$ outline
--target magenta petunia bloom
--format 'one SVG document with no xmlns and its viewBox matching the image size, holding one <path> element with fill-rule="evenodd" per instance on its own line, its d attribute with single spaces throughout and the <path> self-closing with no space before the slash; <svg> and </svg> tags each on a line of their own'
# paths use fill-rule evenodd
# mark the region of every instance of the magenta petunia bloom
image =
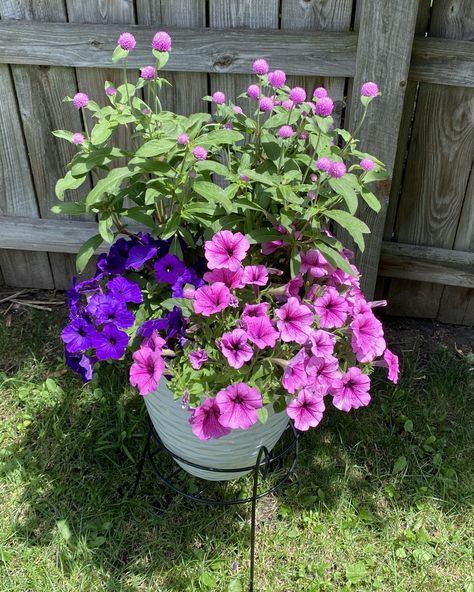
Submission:
<svg viewBox="0 0 474 592">
<path fill-rule="evenodd" d="M 299 275 L 291 279 L 290 279 L 286 286 L 286 293 L 288 297 L 298 297 L 300 290 L 304 285 L 304 281 L 301 275 Z"/>
<path fill-rule="evenodd" d="M 160 352 L 161 354 L 162 349 L 166 344 L 166 340 L 162 338 L 159 334 L 157 330 L 154 330 L 150 336 L 144 338 L 141 345 L 142 348 L 148 348 L 155 352 Z"/>
<path fill-rule="evenodd" d="M 206 350 L 202 349 L 198 349 L 189 353 L 189 357 L 192 368 L 198 371 L 209 358 Z"/>
<path fill-rule="evenodd" d="M 304 102 L 306 99 L 306 92 L 303 88 L 299 87 L 295 87 L 290 90 L 289 95 L 289 99 L 295 103 L 295 104 L 299 104 Z"/>
<path fill-rule="evenodd" d="M 241 329 L 236 329 L 231 332 L 224 333 L 220 341 L 220 349 L 222 353 L 226 358 L 230 366 L 237 369 L 242 367 L 244 363 L 250 360 L 253 355 L 253 351 L 248 342 L 248 338 L 246 332 Z"/>
<path fill-rule="evenodd" d="M 240 288 L 244 287 L 244 283 L 242 279 L 244 269 L 240 268 L 235 271 L 231 271 L 228 269 L 222 268 L 214 269 L 203 274 L 203 279 L 209 283 L 218 282 L 224 283 L 227 287 L 231 289 Z"/>
<path fill-rule="evenodd" d="M 325 387 L 330 390 L 334 384 L 337 384 L 341 377 L 341 373 L 339 369 L 339 362 L 335 357 L 331 356 L 320 357 L 314 356 L 308 360 L 305 368 L 312 384 L 318 386 Z"/>
<path fill-rule="evenodd" d="M 194 409 L 189 421 L 192 427 L 192 431 L 200 440 L 205 441 L 211 439 L 217 439 L 230 433 L 231 429 L 223 426 L 219 421 L 221 414 L 220 409 L 215 399 L 211 398 L 207 398 L 201 405 Z"/>
<path fill-rule="evenodd" d="M 264 112 L 268 112 L 272 110 L 274 105 L 274 103 L 271 97 L 264 97 L 260 99 L 259 104 L 259 109 Z"/>
<path fill-rule="evenodd" d="M 225 103 L 225 95 L 224 93 L 220 91 L 217 91 L 213 93 L 212 98 L 212 102 L 216 104 L 220 105 Z"/>
<path fill-rule="evenodd" d="M 141 75 L 140 73 L 141 78 L 145 79 L 146 80 L 152 80 L 154 79 L 156 75 L 156 71 L 154 66 L 146 66 L 141 69 Z"/>
<path fill-rule="evenodd" d="M 245 325 L 245 329 L 248 339 L 260 349 L 264 349 L 266 347 L 274 348 L 279 335 L 269 318 L 265 316 L 259 316 L 255 317 L 244 317 Z"/>
<path fill-rule="evenodd" d="M 177 143 L 181 145 L 185 145 L 189 144 L 189 138 L 188 134 L 184 133 L 183 133 L 179 135 L 177 139 Z"/>
<path fill-rule="evenodd" d="M 84 144 L 85 140 L 84 135 L 81 133 L 74 133 L 72 137 L 72 140 L 75 145 L 80 145 Z"/>
<path fill-rule="evenodd" d="M 239 232 L 233 233 L 228 230 L 221 230 L 213 236 L 212 240 L 205 242 L 205 255 L 209 269 L 216 269 L 225 268 L 231 271 L 236 271 L 241 267 L 241 262 L 245 257 L 250 247 L 249 242 L 244 235 Z"/>
<path fill-rule="evenodd" d="M 255 304 L 251 304 L 245 303 L 242 315 L 242 319 L 245 320 L 244 318 L 264 316 L 266 318 L 269 306 L 269 303 L 264 302 L 264 303 Z"/>
<path fill-rule="evenodd" d="M 144 396 L 153 392 L 157 389 L 158 383 L 165 369 L 165 363 L 162 357 L 160 350 L 153 350 L 147 347 L 142 347 L 132 354 L 133 362 L 130 368 L 129 378 L 130 384 L 138 389 L 140 395 Z"/>
<path fill-rule="evenodd" d="M 243 268 L 242 281 L 245 285 L 265 286 L 268 281 L 268 272 L 267 268 L 263 265 L 256 265 L 252 266 L 247 266 Z"/>
<path fill-rule="evenodd" d="M 256 100 L 260 98 L 260 89 L 258 85 L 254 84 L 251 84 L 247 89 L 247 96 L 252 99 Z"/>
<path fill-rule="evenodd" d="M 279 136 L 283 139 L 287 139 L 293 136 L 294 135 L 294 131 L 291 125 L 284 125 L 282 126 L 281 126 L 278 132 Z"/>
<path fill-rule="evenodd" d="M 312 390 L 308 388 L 304 388 L 299 393 L 296 399 L 289 403 L 286 410 L 288 416 L 294 420 L 295 428 L 301 431 L 306 431 L 310 428 L 315 427 L 321 422 L 325 408 L 324 399 L 324 395 L 319 393 L 318 390 Z"/>
<path fill-rule="evenodd" d="M 117 43 L 121 48 L 129 51 L 134 49 L 136 45 L 136 41 L 134 36 L 130 33 L 129 32 L 125 32 L 121 34 L 117 40 Z"/>
<path fill-rule="evenodd" d="M 320 328 L 338 328 L 343 326 L 347 318 L 348 306 L 345 298 L 339 294 L 336 288 L 332 287 L 326 287 L 323 295 L 315 300 L 314 305 L 314 309 L 320 320 Z"/>
<path fill-rule="evenodd" d="M 177 256 L 170 254 L 166 254 L 154 264 L 155 276 L 158 282 L 161 282 L 173 285 L 184 272 L 185 272 L 186 268 L 185 264 Z"/>
<path fill-rule="evenodd" d="M 270 85 L 274 88 L 281 88 L 285 85 L 286 79 L 286 75 L 284 71 L 280 70 L 276 70 L 268 73 L 268 81 Z"/>
<path fill-rule="evenodd" d="M 114 96 L 117 94 L 117 90 L 116 88 L 112 86 L 108 86 L 105 90 L 106 95 L 109 96 Z"/>
<path fill-rule="evenodd" d="M 283 374 L 282 381 L 282 385 L 289 393 L 294 394 L 299 389 L 308 385 L 308 376 L 305 369 L 308 359 L 308 357 L 303 347 L 291 360 L 289 360 Z"/>
<path fill-rule="evenodd" d="M 386 348 L 386 344 L 383 335 L 383 328 L 381 322 L 370 312 L 356 315 L 351 324 L 352 335 L 351 344 L 356 357 L 359 362 L 370 362 L 383 354 Z"/>
<path fill-rule="evenodd" d="M 194 294 L 194 309 L 195 313 L 205 316 L 209 316 L 225 309 L 229 304 L 231 296 L 230 290 L 221 282 L 213 283 L 215 284 L 200 287 Z"/>
<path fill-rule="evenodd" d="M 253 73 L 260 75 L 267 74 L 269 70 L 268 62 L 264 59 L 261 58 L 254 61 L 252 68 Z"/>
<path fill-rule="evenodd" d="M 330 97 L 321 97 L 317 102 L 315 108 L 315 114 L 322 117 L 327 117 L 333 113 L 334 107 L 334 103 Z"/>
<path fill-rule="evenodd" d="M 309 273 L 310 276 L 314 278 L 320 278 L 329 275 L 333 270 L 319 250 L 315 249 L 311 249 L 306 253 L 302 252 L 300 255 L 301 265 L 300 273 Z"/>
<path fill-rule="evenodd" d="M 388 349 L 386 349 L 383 355 L 384 359 L 388 366 L 388 379 L 394 383 L 394 384 L 398 384 L 399 370 L 399 359 L 397 355 L 392 352 Z"/>
<path fill-rule="evenodd" d="M 120 359 L 124 354 L 129 341 L 129 336 L 124 332 L 120 330 L 112 324 L 108 324 L 104 326 L 103 330 L 92 335 L 91 339 L 92 345 L 96 350 L 96 356 L 99 361 L 110 359 Z"/>
<path fill-rule="evenodd" d="M 73 100 L 73 104 L 78 110 L 87 106 L 89 102 L 89 98 L 88 95 L 82 92 L 79 92 L 74 95 Z"/>
<path fill-rule="evenodd" d="M 376 83 L 372 82 L 367 82 L 361 85 L 360 94 L 363 96 L 370 97 L 374 97 L 378 95 L 379 93 L 379 89 Z"/>
<path fill-rule="evenodd" d="M 152 41 L 152 49 L 162 52 L 169 52 L 171 49 L 172 41 L 170 36 L 167 32 L 161 31 L 155 34 Z"/>
<path fill-rule="evenodd" d="M 336 385 L 331 386 L 331 393 L 333 396 L 333 403 L 336 408 L 346 412 L 368 405 L 371 399 L 369 392 L 370 388 L 370 378 L 366 375 L 357 367 L 351 367 L 341 378 Z"/>
<path fill-rule="evenodd" d="M 305 344 L 311 331 L 311 326 L 314 320 L 314 316 L 308 306 L 301 304 L 297 297 L 290 297 L 284 305 L 274 312 L 279 319 L 277 326 L 281 333 L 281 339 L 286 342 L 294 341 L 300 344 Z"/>
<path fill-rule="evenodd" d="M 333 334 L 323 330 L 315 330 L 310 334 L 311 350 L 314 356 L 319 357 L 329 357 L 333 355 L 336 342 L 336 336 Z"/>
<path fill-rule="evenodd" d="M 215 400 L 220 410 L 221 414 L 218 420 L 220 424 L 227 428 L 235 429 L 239 428 L 244 430 L 248 429 L 258 421 L 258 415 L 257 410 L 263 406 L 262 398 L 258 390 L 250 387 L 246 384 L 242 382 L 230 385 L 225 389 L 218 392 Z"/>
<path fill-rule="evenodd" d="M 331 163 L 328 170 L 329 175 L 334 178 L 339 178 L 345 175 L 347 171 L 347 169 L 346 165 L 342 162 L 331 162 Z"/>
<path fill-rule="evenodd" d="M 196 146 L 193 150 L 192 152 L 194 156 L 197 160 L 205 160 L 207 157 L 207 151 L 204 147 L 200 146 Z"/>
<path fill-rule="evenodd" d="M 328 93 L 326 89 L 322 87 L 318 87 L 314 89 L 313 93 L 313 97 L 320 99 L 328 96 Z"/>
<path fill-rule="evenodd" d="M 321 157 L 316 161 L 315 166 L 320 170 L 324 172 L 325 172 L 329 171 L 330 165 L 331 167 L 332 162 L 329 158 L 325 157 Z"/>
<path fill-rule="evenodd" d="M 128 302 L 137 304 L 141 303 L 143 299 L 140 287 L 137 283 L 128 280 L 120 276 L 118 276 L 107 282 L 107 287 L 111 292 L 114 297 L 124 302 Z"/>
</svg>

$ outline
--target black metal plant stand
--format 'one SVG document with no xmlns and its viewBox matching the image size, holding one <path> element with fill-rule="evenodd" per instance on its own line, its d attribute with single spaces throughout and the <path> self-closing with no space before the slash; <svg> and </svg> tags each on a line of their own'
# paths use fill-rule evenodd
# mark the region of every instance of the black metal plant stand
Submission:
<svg viewBox="0 0 474 592">
<path fill-rule="evenodd" d="M 251 503 L 250 569 L 249 580 L 249 592 L 254 592 L 255 556 L 256 530 L 256 514 L 257 500 L 266 496 L 280 487 L 286 482 L 292 474 L 297 464 L 299 449 L 298 433 L 291 421 L 287 431 L 291 432 L 291 440 L 277 447 L 270 454 L 265 445 L 261 447 L 254 465 L 246 467 L 230 469 L 223 469 L 199 465 L 186 460 L 173 453 L 163 444 L 152 423 L 148 417 L 148 431 L 142 456 L 139 462 L 135 482 L 129 497 L 135 496 L 143 471 L 145 460 L 148 458 L 156 476 L 170 490 L 193 502 L 213 506 L 227 506 Z M 174 467 L 170 474 L 164 475 L 157 462 L 156 457 L 161 451 L 175 460 L 192 467 L 208 472 L 239 473 L 244 471 L 253 472 L 253 480 L 252 495 L 244 498 L 235 498 L 225 499 L 225 492 L 223 497 L 206 497 L 210 488 L 220 482 L 214 481 L 209 481 L 196 493 L 192 493 L 175 484 L 176 477 L 186 472 L 181 466 Z M 285 472 L 273 484 L 263 491 L 259 491 L 259 483 L 260 473 L 264 480 L 271 469 L 283 464 L 290 464 Z"/>
</svg>

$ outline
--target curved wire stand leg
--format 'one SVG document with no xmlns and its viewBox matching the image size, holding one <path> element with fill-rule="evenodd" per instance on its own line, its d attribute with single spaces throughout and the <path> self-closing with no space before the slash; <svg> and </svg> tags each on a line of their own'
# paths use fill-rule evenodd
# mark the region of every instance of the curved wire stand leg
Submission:
<svg viewBox="0 0 474 592">
<path fill-rule="evenodd" d="M 266 447 L 262 446 L 257 457 L 254 471 L 253 480 L 252 502 L 251 511 L 251 529 L 250 552 L 250 564 L 249 587 L 249 592 L 254 592 L 255 559 L 256 527 L 256 509 L 258 497 L 258 484 L 260 471 L 260 467 L 262 463 L 262 457 L 265 457 L 264 474 L 264 479 L 267 475 L 270 463 L 270 456 Z"/>
<path fill-rule="evenodd" d="M 152 430 L 148 429 L 147 435 L 141 459 L 140 459 L 134 484 L 128 495 L 129 498 L 133 498 L 135 496 L 143 471 L 145 461 L 150 449 L 151 435 L 151 431 Z"/>
</svg>

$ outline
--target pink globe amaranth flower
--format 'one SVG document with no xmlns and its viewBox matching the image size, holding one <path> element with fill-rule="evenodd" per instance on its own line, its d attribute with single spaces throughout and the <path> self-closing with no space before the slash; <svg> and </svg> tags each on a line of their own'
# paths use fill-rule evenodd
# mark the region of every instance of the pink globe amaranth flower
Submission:
<svg viewBox="0 0 474 592">
<path fill-rule="evenodd" d="M 370 388 L 370 378 L 366 375 L 357 367 L 351 367 L 340 379 L 336 384 L 331 387 L 331 393 L 333 397 L 333 403 L 335 407 L 342 411 L 348 412 L 352 409 L 356 409 L 368 405 L 371 399 L 369 392 Z"/>
<path fill-rule="evenodd" d="M 263 302 L 265 303 L 254 304 L 250 304 L 246 303 L 243 310 L 242 315 L 242 320 L 245 322 L 247 318 L 254 318 L 262 316 L 263 317 L 267 317 L 268 307 L 269 309 L 269 303 Z"/>
<path fill-rule="evenodd" d="M 361 86 L 360 93 L 363 96 L 370 97 L 374 97 L 378 95 L 379 93 L 379 89 L 376 83 L 372 82 L 368 81 L 370 82 L 366 82 Z"/>
<path fill-rule="evenodd" d="M 152 49 L 162 52 L 168 52 L 171 50 L 172 42 L 170 35 L 164 31 L 160 31 L 155 34 L 152 41 Z"/>
<path fill-rule="evenodd" d="M 257 316 L 255 317 L 244 317 L 245 329 L 248 339 L 260 349 L 264 349 L 266 347 L 274 348 L 279 335 L 279 333 L 275 330 L 271 321 L 267 316 Z"/>
<path fill-rule="evenodd" d="M 326 89 L 322 87 L 318 87 L 314 89 L 313 93 L 313 97 L 319 99 L 324 98 L 328 96 L 328 93 Z"/>
<path fill-rule="evenodd" d="M 293 101 L 295 104 L 299 104 L 304 102 L 306 99 L 306 92 L 303 88 L 299 87 L 295 87 L 290 90 L 289 95 L 289 99 Z"/>
<path fill-rule="evenodd" d="M 311 175 L 310 173 L 310 179 L 313 183 L 317 183 L 318 179 L 318 176 L 316 174 L 312 173 Z"/>
<path fill-rule="evenodd" d="M 156 71 L 154 66 L 145 66 L 145 67 L 141 69 L 141 75 L 140 73 L 141 78 L 145 79 L 146 80 L 151 80 L 155 79 Z"/>
<path fill-rule="evenodd" d="M 284 139 L 290 138 L 294 135 L 294 131 L 291 125 L 284 125 L 282 126 L 281 126 L 278 132 L 279 136 Z"/>
<path fill-rule="evenodd" d="M 314 330 L 310 335 L 311 351 L 315 357 L 330 357 L 333 355 L 336 342 L 336 336 L 333 334 L 323 330 Z"/>
<path fill-rule="evenodd" d="M 293 394 L 299 389 L 307 385 L 308 383 L 308 377 L 305 369 L 308 357 L 303 347 L 287 364 L 284 371 L 282 379 L 282 387 L 291 394 Z"/>
<path fill-rule="evenodd" d="M 220 91 L 217 91 L 213 93 L 212 98 L 212 102 L 219 105 L 224 104 L 226 99 L 225 100 L 225 95 L 224 93 Z"/>
<path fill-rule="evenodd" d="M 108 86 L 105 90 L 106 95 L 109 96 L 114 96 L 117 94 L 117 90 L 116 88 L 112 86 Z"/>
<path fill-rule="evenodd" d="M 314 321 L 314 316 L 309 307 L 300 303 L 299 299 L 295 297 L 290 297 L 285 305 L 274 311 L 278 319 L 277 326 L 281 333 L 281 339 L 286 342 L 290 342 L 294 341 L 300 344 L 304 344 L 308 340 L 308 336 L 311 331 L 311 326 Z"/>
<path fill-rule="evenodd" d="M 331 164 L 328 170 L 328 174 L 333 178 L 339 178 L 345 175 L 347 171 L 347 169 L 346 165 L 342 162 L 331 162 Z"/>
<path fill-rule="evenodd" d="M 142 347 L 132 354 L 133 362 L 130 368 L 129 378 L 130 384 L 138 389 L 140 395 L 144 396 L 156 390 L 159 381 L 165 369 L 165 363 L 161 355 L 161 349 L 154 350 L 148 347 Z"/>
<path fill-rule="evenodd" d="M 189 358 L 193 369 L 198 370 L 202 367 L 205 362 L 209 359 L 207 352 L 203 349 L 199 349 L 189 353 Z"/>
<path fill-rule="evenodd" d="M 233 129 L 233 122 L 229 121 L 230 122 L 226 122 L 223 127 L 225 128 L 223 129 Z"/>
<path fill-rule="evenodd" d="M 253 73 L 259 75 L 267 74 L 269 70 L 268 62 L 264 59 L 261 58 L 254 61 L 252 68 Z"/>
<path fill-rule="evenodd" d="M 250 181 L 250 178 L 246 175 L 240 175 L 239 178 L 239 180 L 246 182 Z"/>
<path fill-rule="evenodd" d="M 185 145 L 189 144 L 189 138 L 188 134 L 184 133 L 183 133 L 179 135 L 177 139 L 177 143 L 180 145 Z"/>
<path fill-rule="evenodd" d="M 334 103 L 330 97 L 321 97 L 317 102 L 315 108 L 315 114 L 322 117 L 327 117 L 333 113 L 334 107 Z"/>
<path fill-rule="evenodd" d="M 260 95 L 260 89 L 258 85 L 252 84 L 247 89 L 247 96 L 252 99 L 256 100 L 259 99 Z"/>
<path fill-rule="evenodd" d="M 198 160 L 205 160 L 207 156 L 207 152 L 206 149 L 201 146 L 197 146 L 192 150 L 194 157 Z"/>
<path fill-rule="evenodd" d="M 263 97 L 259 102 L 259 108 L 261 111 L 268 112 L 272 110 L 274 105 L 273 100 L 269 97 Z"/>
<path fill-rule="evenodd" d="M 252 388 L 245 383 L 241 382 L 230 385 L 226 388 L 218 392 L 215 399 L 221 413 L 219 419 L 219 423 L 227 428 L 234 429 L 241 428 L 239 429 L 247 430 L 258 421 L 258 414 L 257 410 L 263 406 L 262 398 L 259 392 L 256 388 Z"/>
<path fill-rule="evenodd" d="M 299 139 L 303 140 L 307 140 L 309 137 L 309 133 L 304 131 L 299 134 Z"/>
<path fill-rule="evenodd" d="M 383 328 L 381 322 L 370 312 L 356 315 L 350 325 L 352 332 L 351 345 L 356 357 L 359 362 L 370 362 L 383 354 L 386 348 L 386 344 L 383 335 Z"/>
<path fill-rule="evenodd" d="M 320 389 L 313 390 L 308 388 L 304 388 L 299 393 L 296 399 L 289 403 L 286 410 L 288 416 L 293 419 L 295 428 L 301 431 L 306 431 L 310 428 L 316 427 L 321 421 L 325 409 L 324 398 L 324 394 L 321 394 Z"/>
<path fill-rule="evenodd" d="M 307 273 L 314 278 L 319 278 L 327 276 L 333 271 L 333 269 L 321 253 L 316 249 L 310 249 L 307 253 L 301 252 L 300 254 L 301 266 L 300 270 L 302 274 Z"/>
<path fill-rule="evenodd" d="M 243 113 L 243 109 L 239 106 L 238 105 L 234 105 L 233 108 L 233 112 L 237 114 L 241 114 Z"/>
<path fill-rule="evenodd" d="M 231 429 L 223 426 L 219 421 L 221 414 L 220 409 L 215 399 L 211 398 L 207 398 L 201 405 L 194 409 L 189 421 L 192 427 L 192 431 L 200 440 L 205 441 L 211 439 L 217 439 L 230 433 Z"/>
<path fill-rule="evenodd" d="M 315 300 L 314 305 L 314 309 L 320 320 L 320 328 L 338 328 L 343 326 L 347 318 L 348 310 L 348 306 L 345 298 L 341 296 L 337 290 L 333 287 L 326 287 L 323 295 Z"/>
<path fill-rule="evenodd" d="M 209 316 L 225 309 L 229 305 L 231 294 L 229 289 L 222 282 L 217 282 L 211 285 L 199 287 L 194 294 L 194 310 L 197 314 L 201 314 L 204 316 Z"/>
<path fill-rule="evenodd" d="M 399 359 L 397 355 L 392 352 L 388 349 L 386 349 L 383 355 L 383 357 L 388 366 L 388 379 L 394 383 L 394 384 L 398 384 L 399 370 Z"/>
<path fill-rule="evenodd" d="M 329 171 L 330 165 L 331 167 L 332 162 L 329 158 L 325 157 L 321 157 L 316 161 L 315 165 L 316 167 L 317 168 L 322 171 L 325 172 Z"/>
<path fill-rule="evenodd" d="M 318 356 L 312 356 L 306 364 L 305 369 L 309 379 L 309 381 L 312 385 L 321 386 L 331 390 L 334 384 L 337 384 L 341 377 L 341 373 L 339 369 L 339 362 L 335 357 L 331 356 L 320 357 Z"/>
<path fill-rule="evenodd" d="M 230 271 L 229 269 L 221 268 L 204 273 L 203 278 L 206 281 L 210 283 L 215 282 L 220 282 L 224 283 L 227 287 L 231 289 L 240 288 L 244 287 L 244 283 L 242 279 L 243 271 L 242 267 L 234 271 Z"/>
<path fill-rule="evenodd" d="M 293 109 L 295 107 L 295 103 L 292 100 L 288 99 L 284 101 L 281 104 L 282 107 L 289 110 Z"/>
<path fill-rule="evenodd" d="M 258 265 L 254 266 L 247 266 L 243 268 L 242 282 L 246 285 L 266 286 L 268 280 L 268 272 L 267 268 L 263 265 Z"/>
<path fill-rule="evenodd" d="M 89 98 L 88 95 L 82 92 L 79 92 L 74 95 L 73 100 L 73 104 L 78 110 L 87 106 L 89 102 Z"/>
<path fill-rule="evenodd" d="M 80 145 L 84 144 L 85 140 L 84 135 L 81 133 L 74 133 L 72 137 L 72 140 L 75 145 Z"/>
<path fill-rule="evenodd" d="M 269 72 L 267 77 L 268 79 L 269 84 L 274 88 L 281 88 L 285 85 L 286 79 L 286 75 L 284 71 L 280 70 L 276 70 L 272 72 Z"/>
<path fill-rule="evenodd" d="M 237 271 L 241 266 L 241 262 L 245 257 L 250 247 L 249 242 L 244 235 L 239 232 L 235 234 L 228 230 L 222 230 L 215 234 L 211 240 L 205 242 L 205 257 L 208 262 L 208 269 L 215 269 L 224 268 L 233 271 Z"/>
<path fill-rule="evenodd" d="M 374 169 L 375 165 L 374 161 L 370 160 L 372 159 L 365 158 L 360 161 L 360 165 L 363 170 L 367 172 L 371 171 Z"/>
<path fill-rule="evenodd" d="M 253 351 L 249 344 L 246 332 L 241 329 L 236 329 L 231 332 L 224 333 L 220 342 L 220 349 L 222 353 L 226 358 L 229 366 L 236 369 L 241 368 L 245 363 L 251 359 L 253 355 Z"/>
<path fill-rule="evenodd" d="M 121 48 L 129 51 L 134 49 L 136 45 L 136 41 L 134 36 L 130 33 L 129 32 L 125 32 L 121 34 L 117 40 L 117 43 Z"/>
</svg>

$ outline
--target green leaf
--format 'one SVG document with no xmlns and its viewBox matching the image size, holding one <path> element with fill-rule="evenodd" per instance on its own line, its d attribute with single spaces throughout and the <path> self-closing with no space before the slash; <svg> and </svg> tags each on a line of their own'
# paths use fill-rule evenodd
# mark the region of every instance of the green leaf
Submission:
<svg viewBox="0 0 474 592">
<path fill-rule="evenodd" d="M 130 208 L 121 213 L 125 217 L 130 218 L 141 224 L 142 224 L 150 228 L 155 228 L 155 222 L 152 216 L 144 212 L 142 207 L 137 207 L 133 208 Z"/>
<path fill-rule="evenodd" d="M 101 244 L 102 244 L 103 240 L 100 234 L 96 234 L 85 242 L 81 247 L 77 255 L 76 260 L 76 267 L 79 273 L 82 273 L 86 266 L 89 261 Z"/>
<path fill-rule="evenodd" d="M 268 118 L 263 125 L 263 128 L 266 129 L 274 128 L 289 124 L 290 125 L 296 122 L 300 115 L 300 109 L 293 109 L 289 115 L 288 111 L 276 114 Z"/>
<path fill-rule="evenodd" d="M 136 152 L 136 157 L 151 157 L 164 154 L 170 151 L 174 147 L 176 146 L 176 142 L 172 140 L 166 139 L 154 139 L 150 140 L 141 146 Z"/>
<path fill-rule="evenodd" d="M 371 209 L 378 213 L 380 211 L 381 207 L 380 201 L 377 198 L 373 193 L 369 191 L 365 188 L 362 188 L 361 193 L 362 198 Z"/>
<path fill-rule="evenodd" d="M 73 177 L 70 170 L 63 178 L 58 180 L 55 186 L 55 191 L 56 195 L 59 200 L 63 201 L 64 197 L 64 192 L 69 189 L 75 189 L 81 186 L 87 177 L 85 176 Z"/>
<path fill-rule="evenodd" d="M 209 148 L 213 146 L 225 144 L 233 144 L 243 139 L 244 137 L 240 132 L 233 130 L 229 130 L 225 129 L 223 130 L 214 130 L 195 139 L 195 144 L 202 146 L 205 148 Z"/>
<path fill-rule="evenodd" d="M 167 63 L 169 59 L 169 53 L 167 52 L 162 52 L 153 49 L 152 52 L 153 55 L 157 61 L 157 65 L 158 69 L 160 69 L 164 67 Z"/>
<path fill-rule="evenodd" d="M 301 262 L 299 252 L 299 248 L 295 247 L 292 250 L 291 254 L 290 263 L 290 269 L 291 277 L 295 278 L 299 273 L 301 265 Z"/>
<path fill-rule="evenodd" d="M 234 176 L 232 172 L 224 165 L 218 162 L 210 160 L 206 160 L 204 161 L 200 161 L 196 162 L 195 166 L 196 170 L 201 171 L 209 171 L 220 175 L 226 178 L 229 178 Z"/>
<path fill-rule="evenodd" d="M 387 179 L 388 177 L 387 173 L 384 171 L 369 171 L 363 176 L 362 183 L 366 184 L 369 183 L 376 181 L 382 181 Z"/>
<path fill-rule="evenodd" d="M 342 270 L 352 276 L 354 276 L 354 272 L 351 267 L 347 260 L 343 258 L 339 252 L 323 242 L 317 242 L 316 248 L 319 249 L 326 259 L 333 267 L 338 268 Z"/>
<path fill-rule="evenodd" d="M 196 244 L 192 235 L 186 228 L 182 227 L 179 229 L 179 233 L 186 243 L 188 247 L 192 248 L 196 248 Z"/>
<path fill-rule="evenodd" d="M 185 316 L 189 316 L 194 313 L 193 300 L 185 298 L 169 298 L 162 301 L 161 304 L 162 308 L 167 310 L 172 311 L 175 306 L 179 307 L 182 311 Z"/>
<path fill-rule="evenodd" d="M 231 201 L 225 192 L 222 188 L 212 183 L 204 181 L 196 181 L 193 186 L 194 191 L 203 197 L 211 203 L 216 203 L 222 205 L 225 209 L 227 213 L 231 213 L 233 210 L 233 205 Z"/>
<path fill-rule="evenodd" d="M 116 62 L 127 57 L 129 53 L 129 51 L 117 45 L 113 53 L 112 58 L 112 62 Z"/>
<path fill-rule="evenodd" d="M 269 186 L 275 186 L 276 184 L 272 179 L 267 173 L 263 174 L 258 173 L 250 169 L 246 169 L 241 171 L 240 170 L 240 174 L 248 177 L 253 180 Z"/>
<path fill-rule="evenodd" d="M 265 405 L 264 407 L 259 408 L 257 412 L 260 423 L 264 424 L 267 422 L 269 414 L 268 409 Z"/>
<path fill-rule="evenodd" d="M 78 202 L 63 202 L 62 204 L 57 204 L 50 209 L 54 213 L 59 214 L 78 215 L 86 212 L 85 204 Z"/>
<path fill-rule="evenodd" d="M 53 132 L 52 130 L 52 135 L 59 138 L 64 139 L 70 142 L 72 142 L 73 133 L 69 131 L 63 130 L 54 130 Z"/>
<path fill-rule="evenodd" d="M 86 203 L 89 207 L 101 201 L 102 196 L 106 193 L 116 193 L 120 187 L 124 179 L 136 174 L 127 167 L 117 167 L 119 168 L 112 169 L 106 177 L 99 180 L 94 188 L 89 193 L 86 198 Z"/>
<path fill-rule="evenodd" d="M 243 588 L 242 581 L 239 579 L 232 579 L 229 584 L 226 592 L 243 592 Z"/>
<path fill-rule="evenodd" d="M 353 584 L 357 584 L 360 583 L 369 575 L 367 569 L 366 564 L 362 561 L 358 561 L 357 563 L 348 565 L 346 568 L 346 577 L 349 582 Z"/>
<path fill-rule="evenodd" d="M 363 251 L 365 246 L 364 241 L 363 234 L 367 234 L 371 232 L 366 224 L 349 213 L 342 210 L 325 210 L 325 215 L 336 222 L 350 234 L 361 251 Z"/>
<path fill-rule="evenodd" d="M 182 260 L 183 258 L 183 254 L 181 246 L 178 235 L 176 233 L 173 238 L 170 246 L 169 253 L 176 256 L 177 257 Z"/>
<path fill-rule="evenodd" d="M 357 210 L 358 202 L 357 195 L 353 187 L 348 180 L 343 177 L 338 179 L 334 178 L 329 179 L 329 185 L 338 195 L 342 196 L 347 205 L 349 212 L 354 215 Z"/>
<path fill-rule="evenodd" d="M 112 218 L 109 216 L 99 220 L 98 225 L 99 233 L 105 242 L 112 244 L 114 239 L 114 234 L 111 229 L 112 227 Z"/>
<path fill-rule="evenodd" d="M 175 234 L 180 225 L 181 219 L 180 213 L 176 212 L 170 217 L 166 223 L 163 228 L 162 233 L 160 233 L 160 237 L 162 240 L 166 240 Z"/>
<path fill-rule="evenodd" d="M 72 535 L 66 520 L 61 520 L 56 523 L 56 525 L 57 529 L 62 539 L 67 542 L 69 541 Z"/>
<path fill-rule="evenodd" d="M 91 133 L 91 143 L 95 145 L 101 144 L 107 140 L 112 134 L 113 130 L 107 121 L 103 121 L 94 126 Z"/>
<path fill-rule="evenodd" d="M 401 472 L 405 469 L 407 465 L 407 461 L 406 457 L 403 455 L 398 457 L 398 458 L 395 462 L 392 470 L 392 474 L 397 474 Z"/>
<path fill-rule="evenodd" d="M 281 233 L 275 230 L 269 229 L 255 229 L 245 234 L 251 244 L 257 244 L 265 242 L 269 242 L 275 240 L 283 240 L 285 236 Z"/>
<path fill-rule="evenodd" d="M 281 150 L 280 146 L 275 142 L 263 142 L 262 147 L 265 153 L 269 159 L 273 161 L 277 161 L 280 156 Z"/>
</svg>

